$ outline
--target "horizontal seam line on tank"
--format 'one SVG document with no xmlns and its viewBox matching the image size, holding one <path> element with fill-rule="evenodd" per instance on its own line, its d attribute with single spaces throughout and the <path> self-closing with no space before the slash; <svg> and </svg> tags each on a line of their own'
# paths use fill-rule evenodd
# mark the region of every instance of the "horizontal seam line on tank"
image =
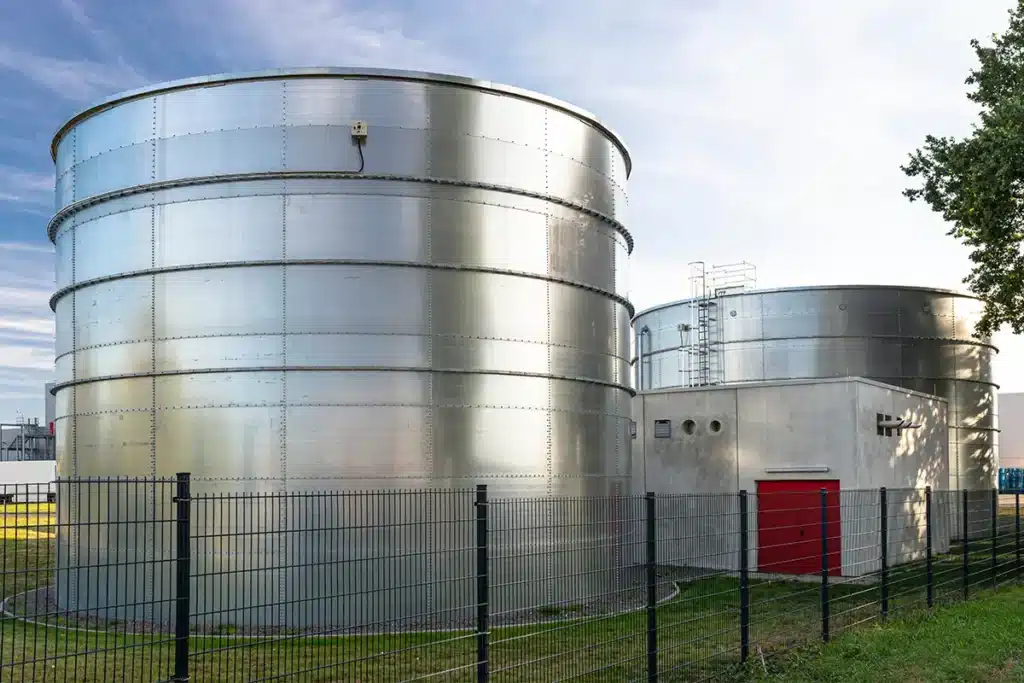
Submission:
<svg viewBox="0 0 1024 683">
<path fill-rule="evenodd" d="M 975 340 L 954 337 L 890 335 L 813 335 L 809 336 L 795 336 L 752 338 L 711 342 L 712 347 L 724 347 L 742 344 L 750 344 L 754 345 L 766 342 L 787 341 L 822 340 L 848 339 L 852 340 L 875 339 L 912 342 L 917 341 L 937 341 L 988 348 L 998 352 L 998 348 L 992 344 Z M 693 345 L 679 345 L 675 346 L 658 348 L 645 353 L 645 357 L 655 355 L 676 352 L 686 349 Z"/>
<path fill-rule="evenodd" d="M 53 242 L 58 226 L 70 216 L 84 208 L 113 199 L 173 188 L 259 180 L 289 180 L 316 179 L 377 180 L 431 184 L 489 190 L 533 198 L 571 208 L 610 224 L 626 238 L 630 254 L 634 247 L 633 237 L 623 224 L 608 215 L 575 202 L 556 196 L 498 184 L 397 174 L 373 174 L 336 171 L 305 172 L 301 171 L 269 171 L 261 172 L 201 176 L 144 184 L 103 193 L 74 202 L 58 211 L 47 225 L 47 237 Z"/>
<path fill-rule="evenodd" d="M 102 213 L 88 214 L 82 222 L 63 222 L 56 232 L 54 241 L 58 240 L 71 230 L 86 229 L 92 222 L 113 216 L 132 212 L 144 208 L 150 208 L 151 202 L 137 205 L 115 205 Z M 160 205 L 167 206 L 192 202 L 211 201 L 226 199 L 243 199 L 255 197 L 280 197 L 280 192 L 266 193 L 257 192 L 249 194 L 212 194 L 200 197 L 164 200 Z M 308 189 L 298 196 L 318 196 L 322 195 L 352 197 L 411 197 L 417 199 L 426 199 L 430 197 L 397 193 L 393 194 L 327 191 L 312 191 Z M 550 213 L 537 211 L 511 203 L 501 202 L 479 201 L 462 198 L 458 202 L 506 209 L 550 217 Z M 617 247 L 622 246 L 618 239 L 624 236 L 612 226 L 606 226 L 612 229 L 612 234 L 597 233 L 602 237 L 614 242 Z M 96 207 L 84 207 L 84 212 Z M 267 182 L 258 180 L 253 183 Z M 566 219 L 558 219 L 566 223 Z M 631 315 L 631 321 L 634 314 L 635 310 Z"/>
<path fill-rule="evenodd" d="M 281 129 L 324 128 L 343 128 L 335 124 L 300 123 L 278 126 L 241 126 L 230 128 L 222 128 L 171 135 L 137 141 L 131 144 L 108 148 L 90 156 L 77 160 L 54 178 L 58 183 L 83 164 L 108 154 L 125 149 L 148 147 L 155 142 L 180 139 L 204 135 L 242 131 L 268 130 L 279 133 Z M 448 137 L 475 139 L 505 143 L 517 147 L 553 155 L 592 171 L 611 183 L 625 194 L 627 189 L 616 181 L 613 174 L 603 172 L 598 168 L 585 162 L 549 149 L 504 138 L 461 132 L 456 135 Z M 431 133 L 438 129 L 403 126 L 387 126 L 375 123 L 375 129 L 386 129 L 416 131 Z"/>
<path fill-rule="evenodd" d="M 860 378 L 878 381 L 884 384 L 892 384 L 891 380 L 955 381 L 955 382 L 976 384 L 988 387 L 1000 388 L 1000 385 L 996 383 L 977 379 L 912 375 L 896 377 L 891 376 L 865 375 L 817 375 L 802 377 L 777 377 L 769 379 L 761 379 L 728 380 L 712 386 L 722 388 L 742 388 L 744 384 L 752 384 L 781 381 L 795 381 L 806 382 L 818 380 L 831 380 L 847 378 Z M 687 385 L 668 385 L 655 390 L 701 388 L 705 387 L 691 387 Z M 922 394 L 936 395 L 928 392 L 892 385 Z M 952 400 L 946 397 L 947 402 Z"/>
<path fill-rule="evenodd" d="M 969 383 L 1000 388 L 997 383 L 979 379 L 950 377 L 913 375 L 896 377 L 881 377 L 877 381 L 884 383 L 889 383 L 884 381 L 886 379 L 909 380 L 942 381 L 954 381 L 962 383 Z M 916 390 L 911 390 L 920 393 L 929 393 Z M 880 377 L 875 375 L 874 377 Z"/>
<path fill-rule="evenodd" d="M 581 282 L 558 278 L 553 278 L 529 272 L 485 267 L 448 264 L 427 264 L 419 262 L 347 259 L 276 259 L 272 260 L 240 261 L 178 265 L 146 269 L 97 277 L 66 286 L 54 293 L 49 302 L 50 309 L 55 312 L 58 301 L 68 294 L 87 287 L 114 281 L 171 273 L 224 269 L 297 266 L 348 266 L 385 267 L 493 274 L 518 277 L 577 288 L 608 298 L 623 306 L 632 315 L 633 306 L 625 297 Z"/>
<path fill-rule="evenodd" d="M 598 356 L 627 363 L 627 359 L 606 351 L 589 351 L 578 346 L 567 344 L 525 339 L 446 333 L 436 333 L 430 334 L 399 332 L 321 331 L 290 331 L 286 335 L 298 337 L 346 336 L 373 337 L 413 337 L 424 339 L 429 337 L 453 340 L 475 340 L 509 342 L 560 349 L 577 351 L 588 356 Z M 235 339 L 244 339 L 260 337 L 281 337 L 280 332 L 265 332 L 225 333 L 209 335 L 195 335 L 163 336 L 152 339 L 133 339 L 82 346 L 56 355 L 55 361 L 82 351 L 138 344 L 148 344 L 158 342 L 192 340 Z"/>
<path fill-rule="evenodd" d="M 400 402 L 346 403 L 331 402 L 289 401 L 287 407 L 401 407 L 424 408 L 474 408 L 547 412 L 601 416 L 622 418 L 620 414 L 596 410 L 540 407 L 509 404 L 505 405 L 485 403 L 471 404 L 439 403 L 432 404 Z M 245 408 L 271 408 L 280 407 L 281 403 L 279 401 L 196 404 L 186 404 L 157 406 L 156 411 Z M 141 407 L 91 411 L 81 411 L 71 414 L 56 416 L 55 419 L 65 419 L 73 417 L 135 413 L 148 413 L 153 409 Z"/>
<path fill-rule="evenodd" d="M 124 379 L 214 374 L 265 372 L 402 372 L 521 377 L 578 382 L 626 391 L 632 395 L 637 394 L 633 388 L 613 382 L 591 378 L 578 377 L 563 375 L 494 370 L 469 370 L 450 368 L 433 368 L 409 366 L 253 366 L 228 369 L 214 368 L 135 373 L 89 377 L 56 384 L 50 392 L 54 394 L 61 390 L 79 385 Z"/>
</svg>

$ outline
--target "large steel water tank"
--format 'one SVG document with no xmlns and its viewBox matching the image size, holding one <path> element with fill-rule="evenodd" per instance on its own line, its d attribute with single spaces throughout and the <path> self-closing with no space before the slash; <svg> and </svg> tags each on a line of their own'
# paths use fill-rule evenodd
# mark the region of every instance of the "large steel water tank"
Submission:
<svg viewBox="0 0 1024 683">
<path fill-rule="evenodd" d="M 54 138 L 57 210 L 48 231 L 56 246 L 57 458 L 62 477 L 193 475 L 195 491 L 293 493 L 328 490 L 490 487 L 491 496 L 607 495 L 628 489 L 630 405 L 628 263 L 633 241 L 623 224 L 631 159 L 619 138 L 591 115 L 563 102 L 515 88 L 445 75 L 365 69 L 307 69 L 189 79 L 118 95 L 68 120 Z M 376 520 L 391 526 L 405 519 L 464 518 L 473 511 L 448 509 L 435 499 Z M 299 570 L 283 570 L 264 587 L 277 603 L 293 598 L 304 580 Z M 410 604 L 422 596 L 410 595 L 405 603 L 389 595 L 389 615 L 444 606 Z M 72 538 L 71 564 L 102 550 Z M 284 529 L 286 513 L 275 504 L 261 524 Z M 220 569 L 248 560 L 225 550 Z M 608 551 L 591 552 L 590 562 L 606 567 Z M 368 126 L 364 142 L 352 134 L 356 121 Z M 552 530 L 533 540 L 553 543 Z M 421 565 L 407 568 L 423 580 Z"/>
<path fill-rule="evenodd" d="M 989 340 L 974 337 L 974 328 L 983 307 L 979 299 L 949 290 L 892 286 L 821 286 L 734 292 L 704 300 L 710 311 L 707 317 L 709 369 L 705 372 L 713 381 L 727 383 L 769 380 L 860 376 L 944 397 L 949 401 L 950 466 L 951 488 L 990 489 L 996 485 L 997 443 L 996 385 L 992 374 L 992 356 L 998 351 Z M 688 385 L 693 345 L 697 346 L 698 298 L 659 305 L 635 315 L 634 330 L 643 355 L 639 373 L 644 390 Z"/>
</svg>

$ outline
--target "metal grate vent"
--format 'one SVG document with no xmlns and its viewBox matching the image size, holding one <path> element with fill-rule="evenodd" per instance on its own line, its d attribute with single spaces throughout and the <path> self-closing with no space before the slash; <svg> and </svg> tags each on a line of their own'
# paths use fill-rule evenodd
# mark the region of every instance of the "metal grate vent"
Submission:
<svg viewBox="0 0 1024 683">
<path fill-rule="evenodd" d="M 671 420 L 656 420 L 654 423 L 654 438 L 671 438 Z"/>
</svg>

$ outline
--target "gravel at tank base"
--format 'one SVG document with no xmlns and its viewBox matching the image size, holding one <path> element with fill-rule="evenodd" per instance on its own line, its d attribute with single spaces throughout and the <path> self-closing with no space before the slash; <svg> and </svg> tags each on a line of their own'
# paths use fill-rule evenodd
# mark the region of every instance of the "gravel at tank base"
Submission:
<svg viewBox="0 0 1024 683">
<path fill-rule="evenodd" d="M 644 609 L 646 599 L 646 577 L 644 567 L 629 567 L 624 571 L 622 587 L 585 601 L 559 602 L 493 614 L 489 617 L 491 627 L 526 625 L 605 616 Z M 105 630 L 122 633 L 170 633 L 173 604 L 169 602 L 153 607 L 153 617 L 144 620 L 110 619 L 98 614 L 68 612 L 58 606 L 53 587 L 43 587 L 6 600 L 5 607 L 18 618 L 74 629 Z M 448 615 L 433 615 L 364 627 L 344 627 L 314 626 L 307 628 L 295 628 L 227 623 L 212 623 L 192 626 L 191 633 L 224 637 L 294 635 L 347 635 L 458 630 L 472 630 L 476 623 L 475 607 L 467 595 L 467 607 Z M 657 600 L 664 601 L 676 592 L 675 582 L 696 578 L 695 572 L 684 568 L 658 567 Z"/>
</svg>

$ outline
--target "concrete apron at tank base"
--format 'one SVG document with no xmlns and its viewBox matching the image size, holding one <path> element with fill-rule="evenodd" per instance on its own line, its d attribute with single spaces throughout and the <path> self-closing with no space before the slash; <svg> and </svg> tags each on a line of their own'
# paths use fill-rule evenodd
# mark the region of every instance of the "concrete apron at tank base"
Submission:
<svg viewBox="0 0 1024 683">
<path fill-rule="evenodd" d="M 171 621 L 119 618 L 87 610 L 75 611 L 59 604 L 52 593 L 56 592 L 51 585 L 16 595 L 4 600 L 0 607 L 4 616 L 30 624 L 76 632 L 103 633 L 114 631 L 121 635 L 164 633 L 174 633 Z M 296 627 L 235 623 L 221 618 L 190 626 L 190 633 L 203 637 L 230 638 L 263 638 L 277 636 L 302 636 L 309 637 L 386 635 L 396 633 L 433 633 L 475 631 L 475 605 L 472 615 L 446 622 L 418 623 L 409 620 L 387 623 L 386 628 L 378 630 L 359 626 L 342 627 L 325 624 Z M 646 610 L 645 567 L 630 567 L 626 584 L 611 595 L 588 601 L 543 605 L 489 617 L 489 623 L 492 628 L 532 626 L 598 617 L 604 618 Z M 675 599 L 680 594 L 680 580 L 661 580 L 657 588 L 657 600 L 660 605 Z M 36 619 L 33 614 L 60 615 L 54 619 Z M 667 576 L 661 570 L 658 577 Z"/>
</svg>

